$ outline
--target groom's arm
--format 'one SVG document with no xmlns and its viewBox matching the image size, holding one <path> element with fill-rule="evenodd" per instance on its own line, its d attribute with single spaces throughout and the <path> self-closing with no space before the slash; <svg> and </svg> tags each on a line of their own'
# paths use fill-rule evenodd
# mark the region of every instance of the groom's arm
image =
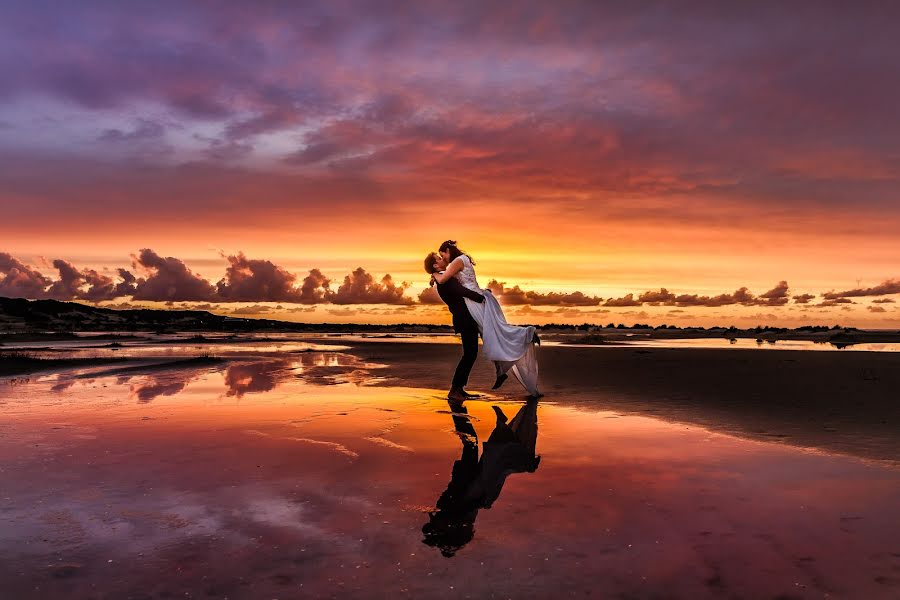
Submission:
<svg viewBox="0 0 900 600">
<path fill-rule="evenodd" d="M 464 286 L 455 278 L 450 278 L 443 283 L 442 285 L 452 293 L 466 297 L 480 303 L 484 302 L 484 296 Z"/>
<path fill-rule="evenodd" d="M 473 300 L 479 303 L 483 303 L 485 299 L 483 295 L 459 284 L 461 288 L 461 292 L 464 296 Z"/>
</svg>

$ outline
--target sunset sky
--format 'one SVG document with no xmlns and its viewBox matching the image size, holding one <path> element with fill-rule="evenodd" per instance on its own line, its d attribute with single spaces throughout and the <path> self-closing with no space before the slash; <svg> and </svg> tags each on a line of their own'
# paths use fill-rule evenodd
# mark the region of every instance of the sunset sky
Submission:
<svg viewBox="0 0 900 600">
<path fill-rule="evenodd" d="M 900 328 L 900 4 L 887 2 L 574 2 L 401 1 L 349 2 L 28 2 L 5 1 L 0 27 L 0 296 L 67 299 L 117 306 L 207 307 L 218 313 L 319 322 L 449 322 L 444 306 L 431 304 L 422 263 L 425 253 L 451 237 L 474 256 L 482 286 L 493 280 L 512 322 L 833 325 Z"/>
</svg>

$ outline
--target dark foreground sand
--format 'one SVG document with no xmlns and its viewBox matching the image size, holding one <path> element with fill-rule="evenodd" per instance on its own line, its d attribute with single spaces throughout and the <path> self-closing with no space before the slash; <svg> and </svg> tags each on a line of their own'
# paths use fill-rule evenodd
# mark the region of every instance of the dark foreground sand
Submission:
<svg viewBox="0 0 900 600">
<path fill-rule="evenodd" d="M 876 352 L 684 349 L 645 349 L 616 347 L 578 348 L 555 346 L 540 349 L 541 386 L 546 396 L 543 401 L 647 416 L 699 425 L 720 432 L 900 463 L 900 353 Z M 384 385 L 446 388 L 461 349 L 457 346 L 368 342 L 355 344 L 352 352 L 367 360 L 386 364 Z M 494 377 L 490 364 L 479 357 L 468 388 L 472 392 L 489 390 Z M 500 391 L 514 398 L 525 393 L 516 381 L 509 380 Z"/>
</svg>

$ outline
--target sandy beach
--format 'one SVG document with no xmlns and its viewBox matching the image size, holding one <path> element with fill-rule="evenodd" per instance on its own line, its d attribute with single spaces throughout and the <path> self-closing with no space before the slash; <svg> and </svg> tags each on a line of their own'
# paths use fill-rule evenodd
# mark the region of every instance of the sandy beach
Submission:
<svg viewBox="0 0 900 600">
<path fill-rule="evenodd" d="M 900 499 L 897 404 L 893 401 L 899 355 L 892 353 L 547 346 L 539 350 L 545 399 L 528 404 L 516 382 L 455 408 L 443 396 L 459 350 L 452 342 L 332 338 L 167 343 L 129 342 L 116 349 L 60 350 L 63 359 L 99 352 L 120 356 L 116 364 L 73 365 L 0 380 L 0 453 L 4 485 L 0 506 L 0 587 L 15 598 L 306 597 L 338 598 L 635 597 L 712 598 L 723 597 L 896 597 L 900 584 L 900 532 L 893 511 Z M 486 391 L 493 379 L 490 364 L 480 361 L 468 389 Z"/>
<path fill-rule="evenodd" d="M 542 389 L 547 396 L 544 401 L 591 410 L 608 410 L 693 424 L 741 436 L 896 462 L 900 460 L 900 404 L 895 397 L 900 385 L 900 353 L 876 352 L 687 349 L 606 347 L 600 348 L 575 348 L 556 346 L 540 349 Z M 427 351 L 401 344 L 369 342 L 356 345 L 351 352 L 367 360 L 386 363 L 384 375 L 406 385 L 440 388 L 447 386 L 448 368 L 460 351 L 453 345 L 430 345 Z M 469 391 L 489 390 L 494 378 L 490 364 L 480 359 L 470 381 Z M 512 399 L 524 393 L 512 379 L 499 392 Z"/>
</svg>

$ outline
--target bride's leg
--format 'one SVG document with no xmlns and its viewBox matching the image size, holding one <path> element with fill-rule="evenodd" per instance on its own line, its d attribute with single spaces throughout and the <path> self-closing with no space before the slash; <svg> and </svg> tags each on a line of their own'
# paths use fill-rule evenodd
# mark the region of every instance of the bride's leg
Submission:
<svg viewBox="0 0 900 600">
<path fill-rule="evenodd" d="M 503 363 L 499 361 L 494 361 L 495 368 L 496 372 L 496 379 L 494 385 L 492 386 L 492 390 L 499 389 L 508 378 L 507 374 L 503 369 Z"/>
</svg>

